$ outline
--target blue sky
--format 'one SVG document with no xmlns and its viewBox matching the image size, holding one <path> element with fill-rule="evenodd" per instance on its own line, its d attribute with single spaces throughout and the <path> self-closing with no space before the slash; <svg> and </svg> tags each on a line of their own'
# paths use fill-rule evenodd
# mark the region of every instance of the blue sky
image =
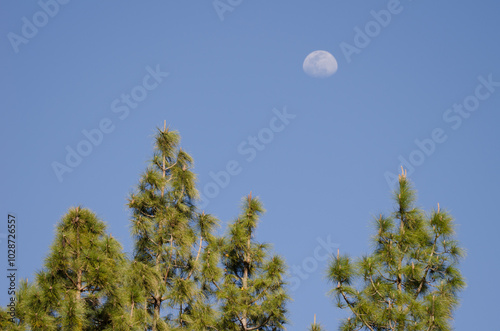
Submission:
<svg viewBox="0 0 500 331">
<path fill-rule="evenodd" d="M 0 21 L 1 88 L 2 146 L 0 205 L 2 219 L 0 233 L 6 233 L 7 213 L 15 213 L 18 219 L 18 276 L 31 279 L 42 266 L 54 234 L 54 226 L 70 206 L 81 205 L 91 208 L 108 224 L 108 228 L 129 253 L 132 247 L 126 198 L 134 188 L 151 155 L 155 128 L 166 124 L 181 132 L 183 148 L 193 155 L 201 193 L 208 197 L 205 210 L 221 218 L 223 226 L 238 214 L 241 197 L 251 192 L 261 198 L 267 211 L 259 228 L 258 240 L 273 243 L 274 251 L 284 256 L 297 285 L 292 294 L 289 330 L 305 330 L 314 316 L 329 330 L 335 330 L 343 314 L 327 295 L 330 287 L 325 278 L 327 249 L 337 248 L 356 256 L 369 252 L 372 216 L 393 211 L 388 173 L 397 174 L 400 164 L 410 162 L 409 175 L 418 191 L 419 205 L 427 211 L 439 204 L 451 212 L 458 225 L 457 236 L 469 254 L 461 266 L 468 283 L 455 319 L 456 330 L 489 329 L 491 317 L 497 313 L 500 290 L 493 285 L 499 272 L 497 239 L 500 227 L 497 213 L 500 157 L 498 153 L 500 109 L 500 47 L 498 41 L 500 5 L 497 1 L 293 1 L 220 1 L 231 9 L 218 14 L 211 0 L 198 3 L 179 1 L 122 2 L 116 1 L 61 1 L 45 8 L 51 15 L 44 14 L 41 4 L 54 3 L 49 0 L 17 2 L 1 0 Z M 339 71 L 327 79 L 311 78 L 302 71 L 302 63 L 310 51 L 326 50 L 336 57 Z M 233 173 L 226 182 L 218 182 L 212 176 L 228 169 Z M 0 277 L 0 304 L 6 304 L 6 280 Z M 392 14 L 381 26 L 373 16 L 383 10 Z M 54 162 L 69 167 L 58 178 Z M 67 159 L 71 149 L 87 155 Z M 126 101 L 121 96 L 133 93 L 138 101 Z M 368 40 L 356 35 L 368 28 Z M 94 132 L 94 143 L 82 132 Z M 6 270 L 6 258 L 1 257 L 0 268 Z M 258 148 L 251 146 L 252 136 L 257 137 Z"/>
</svg>

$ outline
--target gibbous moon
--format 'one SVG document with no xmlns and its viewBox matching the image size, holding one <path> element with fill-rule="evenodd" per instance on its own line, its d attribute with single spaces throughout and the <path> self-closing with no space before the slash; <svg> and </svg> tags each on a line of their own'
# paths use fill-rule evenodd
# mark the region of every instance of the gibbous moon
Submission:
<svg viewBox="0 0 500 331">
<path fill-rule="evenodd" d="M 309 54 L 305 59 L 303 63 L 303 69 L 305 73 L 312 77 L 320 78 L 324 78 L 328 77 L 332 75 L 337 71 L 338 67 L 337 61 L 333 55 L 326 51 L 321 50 L 317 50 Z"/>
</svg>

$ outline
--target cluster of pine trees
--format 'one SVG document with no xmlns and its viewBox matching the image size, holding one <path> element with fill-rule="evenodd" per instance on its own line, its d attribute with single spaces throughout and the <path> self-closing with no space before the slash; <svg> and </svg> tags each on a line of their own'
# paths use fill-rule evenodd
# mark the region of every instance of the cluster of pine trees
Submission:
<svg viewBox="0 0 500 331">
<path fill-rule="evenodd" d="M 287 305 L 291 299 L 287 291 L 285 262 L 279 255 L 271 255 L 269 245 L 255 241 L 255 231 L 264 209 L 260 200 L 250 194 L 243 198 L 241 214 L 230 224 L 224 236 L 216 236 L 215 231 L 219 222 L 216 218 L 199 210 L 196 205 L 198 196 L 192 158 L 180 146 L 180 134 L 165 127 L 156 133 L 154 153 L 149 165 L 142 175 L 135 191 L 128 199 L 134 248 L 132 256 L 127 256 L 118 241 L 106 232 L 106 225 L 91 210 L 81 207 L 71 208 L 57 225 L 56 235 L 42 270 L 38 272 L 32 282 L 20 281 L 16 299 L 16 315 L 13 319 L 7 310 L 0 308 L 0 330 L 212 330 L 216 331 L 285 330 L 287 323 Z M 414 192 L 403 172 L 395 197 L 397 210 L 390 216 L 377 219 L 376 249 L 371 255 L 352 262 L 348 255 L 332 257 L 327 276 L 334 285 L 332 290 L 341 308 L 349 308 L 352 315 L 342 322 L 341 330 L 451 330 L 452 311 L 458 304 L 457 294 L 465 285 L 456 265 L 464 253 L 453 238 L 453 223 L 450 215 L 438 209 L 428 217 L 414 206 Z M 318 331 L 323 328 L 314 321 L 309 330 Z"/>
</svg>

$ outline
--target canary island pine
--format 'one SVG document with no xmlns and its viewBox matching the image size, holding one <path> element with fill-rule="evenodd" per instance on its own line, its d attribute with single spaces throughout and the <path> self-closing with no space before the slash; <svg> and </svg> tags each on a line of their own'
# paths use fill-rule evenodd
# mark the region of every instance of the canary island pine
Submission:
<svg viewBox="0 0 500 331">
<path fill-rule="evenodd" d="M 216 261 L 211 264 L 210 247 L 216 246 L 216 239 L 212 234 L 214 227 L 218 225 L 218 220 L 211 216 L 197 211 L 195 204 L 198 194 L 195 184 L 196 177 L 192 171 L 193 163 L 191 156 L 179 147 L 180 137 L 178 133 L 165 127 L 156 133 L 154 154 L 149 166 L 141 177 L 137 190 L 130 196 L 128 205 L 132 212 L 131 229 L 135 244 L 134 259 L 130 279 L 135 288 L 131 288 L 130 295 L 134 318 L 142 329 L 155 330 L 202 330 L 212 328 L 216 322 L 211 300 L 214 295 L 212 281 L 209 277 L 220 277 Z"/>
<path fill-rule="evenodd" d="M 16 325 L 9 325 L 5 330 L 26 330 L 27 326 L 31 330 L 95 330 L 128 329 L 126 309 L 122 293 L 122 275 L 126 269 L 126 260 L 120 244 L 110 235 L 106 234 L 106 225 L 92 211 L 79 207 L 70 209 L 57 226 L 56 235 L 43 269 L 37 273 L 33 284 L 23 280 L 16 295 Z"/>
<path fill-rule="evenodd" d="M 346 255 L 337 254 L 329 264 L 328 276 L 334 287 L 332 291 L 340 308 L 350 310 L 351 316 L 341 322 L 340 330 L 345 331 L 363 330 L 378 331 L 439 331 L 452 330 L 453 311 L 459 304 L 459 293 L 466 285 L 458 267 L 459 260 L 464 257 L 464 252 L 454 237 L 454 223 L 451 215 L 439 207 L 427 215 L 415 206 L 416 194 L 406 176 L 406 171 L 402 170 L 398 188 L 394 194 L 396 204 L 394 212 L 389 216 L 381 216 L 375 219 L 376 234 L 373 238 L 374 250 L 371 254 L 355 260 Z"/>
<path fill-rule="evenodd" d="M 260 244 L 254 241 L 255 232 L 261 215 L 264 211 L 263 207 L 258 198 L 252 198 L 251 194 L 243 200 L 242 214 L 229 227 L 222 251 L 222 261 L 224 268 L 224 277 L 218 293 L 221 303 L 220 310 L 222 317 L 218 330 L 237 331 L 260 330 L 285 330 L 286 316 L 286 305 L 289 300 L 285 287 L 284 276 L 286 269 L 284 261 L 278 255 L 268 256 L 269 245 L 265 244 Z"/>
</svg>

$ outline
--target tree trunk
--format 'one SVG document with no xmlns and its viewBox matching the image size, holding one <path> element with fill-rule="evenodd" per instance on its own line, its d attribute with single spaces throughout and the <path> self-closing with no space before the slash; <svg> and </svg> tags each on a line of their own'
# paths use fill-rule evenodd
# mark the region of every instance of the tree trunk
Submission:
<svg viewBox="0 0 500 331">
<path fill-rule="evenodd" d="M 246 291 L 248 287 L 248 279 L 249 275 L 248 274 L 249 270 L 250 258 L 251 236 L 251 231 L 250 229 L 247 241 L 247 251 L 245 255 L 244 264 L 244 271 L 242 283 L 243 287 L 244 294 L 242 295 L 246 296 Z M 247 320 L 247 311 L 245 310 L 243 311 L 242 322 L 242 328 L 244 331 L 247 330 L 248 321 Z"/>
<path fill-rule="evenodd" d="M 75 220 L 76 226 L 76 261 L 79 261 L 80 257 L 80 235 L 79 228 L 80 226 L 79 221 L 79 217 L 77 216 Z M 77 301 L 80 300 L 81 296 L 82 282 L 82 270 L 81 266 L 78 266 L 77 275 L 77 286 L 76 297 Z M 76 210 L 79 211 L 79 208 Z"/>
<path fill-rule="evenodd" d="M 158 296 L 154 298 L 154 313 L 152 329 L 154 331 L 158 330 L 157 329 L 157 321 L 160 317 L 160 306 L 161 300 Z"/>
</svg>

